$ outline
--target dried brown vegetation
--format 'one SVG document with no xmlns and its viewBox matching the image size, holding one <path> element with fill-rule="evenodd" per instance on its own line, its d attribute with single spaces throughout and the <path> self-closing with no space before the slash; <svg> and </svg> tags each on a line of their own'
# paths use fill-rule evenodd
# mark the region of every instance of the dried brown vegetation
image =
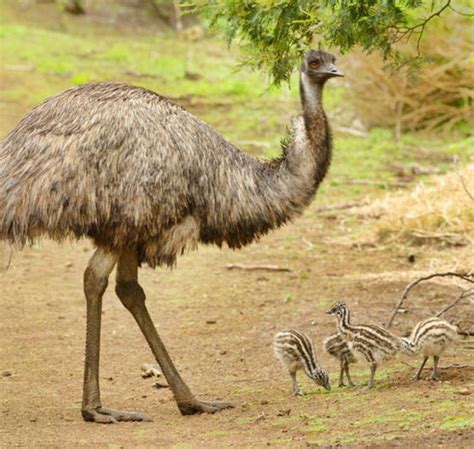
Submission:
<svg viewBox="0 0 474 449">
<path fill-rule="evenodd" d="M 378 241 L 400 241 L 414 245 L 435 244 L 446 246 L 465 246 L 474 243 L 474 202 L 467 192 L 474 192 L 474 164 L 470 164 L 462 170 L 434 178 L 434 184 L 419 183 L 412 191 L 396 195 L 392 195 L 376 201 L 368 206 L 360 208 L 357 212 L 365 216 L 380 217 L 374 226 Z"/>
<path fill-rule="evenodd" d="M 393 128 L 397 136 L 403 131 L 419 129 L 449 131 L 461 123 L 472 123 L 472 100 L 474 96 L 474 78 L 472 74 L 472 37 L 467 18 L 453 13 L 446 16 L 442 26 L 437 26 L 426 30 L 426 36 L 423 41 L 426 47 L 422 51 L 430 59 L 416 73 L 406 68 L 391 74 L 391 70 L 383 70 L 385 63 L 379 56 L 374 55 L 366 57 L 357 52 L 348 56 L 349 69 L 347 74 L 355 110 L 368 127 L 380 126 Z M 414 55 L 417 51 L 415 39 L 407 47 L 407 52 Z"/>
</svg>

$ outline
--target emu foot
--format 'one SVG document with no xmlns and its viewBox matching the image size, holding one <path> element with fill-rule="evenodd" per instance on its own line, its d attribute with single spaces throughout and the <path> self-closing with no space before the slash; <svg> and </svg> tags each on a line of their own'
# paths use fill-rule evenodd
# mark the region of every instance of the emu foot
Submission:
<svg viewBox="0 0 474 449">
<path fill-rule="evenodd" d="M 362 390 L 362 393 L 366 393 L 372 389 L 373 385 L 374 384 L 369 384 L 363 388 L 362 388 L 361 392 Z"/>
<path fill-rule="evenodd" d="M 293 390 L 294 397 L 295 396 L 304 396 L 305 394 L 303 390 L 301 389 L 296 389 L 298 390 Z"/>
<path fill-rule="evenodd" d="M 340 387 L 341 388 L 346 386 L 344 382 L 339 382 L 338 387 Z"/>
<path fill-rule="evenodd" d="M 135 412 L 123 411 L 101 407 L 91 410 L 82 410 L 82 415 L 84 420 L 87 421 L 105 424 L 110 424 L 117 423 L 120 421 L 153 421 L 149 417 L 139 412 Z"/>
<path fill-rule="evenodd" d="M 417 373 L 411 377 L 412 382 L 413 381 L 417 381 L 420 380 L 421 376 L 421 374 L 419 373 Z"/>
<path fill-rule="evenodd" d="M 441 380 L 438 375 L 437 373 L 433 373 L 432 375 L 428 377 L 428 380 L 435 381 L 439 381 Z"/>
<path fill-rule="evenodd" d="M 357 385 L 355 383 L 350 380 L 348 383 L 350 387 L 354 387 Z"/>
<path fill-rule="evenodd" d="M 214 413 L 223 410 L 223 409 L 234 408 L 234 405 L 230 403 L 222 401 L 213 401 L 199 400 L 195 400 L 190 403 L 177 403 L 178 407 L 182 415 L 190 415 L 204 413 Z"/>
</svg>

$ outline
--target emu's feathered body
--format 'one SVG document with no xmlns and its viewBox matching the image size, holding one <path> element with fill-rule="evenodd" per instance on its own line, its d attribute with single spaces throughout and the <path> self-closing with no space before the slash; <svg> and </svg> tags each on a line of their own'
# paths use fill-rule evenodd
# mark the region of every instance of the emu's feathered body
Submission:
<svg viewBox="0 0 474 449">
<path fill-rule="evenodd" d="M 306 133 L 302 118 L 297 121 L 293 140 L 287 148 L 285 156 L 275 164 L 261 162 L 240 151 L 209 126 L 180 107 L 153 92 L 137 87 L 114 83 L 96 83 L 70 89 L 47 100 L 28 114 L 0 145 L 0 237 L 22 244 L 44 233 L 55 239 L 89 236 L 99 245 L 114 249 L 132 246 L 140 247 L 141 258 L 153 266 L 164 263 L 173 264 L 177 254 L 196 246 L 197 242 L 227 244 L 233 248 L 244 245 L 299 213 L 310 200 L 328 168 L 330 159 L 329 136 L 325 122 L 313 124 L 325 145 L 312 150 L 311 133 Z"/>
</svg>

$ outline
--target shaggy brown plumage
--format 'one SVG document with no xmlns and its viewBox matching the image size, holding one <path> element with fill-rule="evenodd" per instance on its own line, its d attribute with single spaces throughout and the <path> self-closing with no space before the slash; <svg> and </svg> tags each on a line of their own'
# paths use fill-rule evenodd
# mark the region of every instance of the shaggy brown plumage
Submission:
<svg viewBox="0 0 474 449">
<path fill-rule="evenodd" d="M 174 264 L 177 255 L 201 242 L 222 245 L 225 241 L 232 249 L 245 245 L 300 213 L 310 201 L 327 171 L 331 159 L 329 127 L 321 105 L 322 83 L 316 83 L 302 72 L 301 93 L 304 107 L 303 116 L 294 123 L 293 138 L 277 163 L 270 164 L 255 159 L 240 151 L 209 126 L 172 102 L 149 90 L 120 83 L 98 83 L 75 87 L 50 98 L 27 114 L 0 144 L 0 237 L 21 245 L 45 234 L 54 239 L 90 237 L 100 246 L 114 250 L 126 247 L 138 247 L 141 259 L 151 265 Z M 321 58 L 333 58 L 329 54 L 321 53 Z"/>
</svg>

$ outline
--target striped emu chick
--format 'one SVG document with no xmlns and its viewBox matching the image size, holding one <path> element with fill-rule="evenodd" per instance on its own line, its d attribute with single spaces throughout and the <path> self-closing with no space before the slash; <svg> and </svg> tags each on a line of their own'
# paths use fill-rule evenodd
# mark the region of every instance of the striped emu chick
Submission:
<svg viewBox="0 0 474 449">
<path fill-rule="evenodd" d="M 453 342 L 459 338 L 457 327 L 442 319 L 436 317 L 432 317 L 419 322 L 413 329 L 409 337 L 400 339 L 407 350 L 403 351 L 412 355 L 423 355 L 423 360 L 421 365 L 413 379 L 419 380 L 422 371 L 429 357 L 433 357 L 434 366 L 433 371 L 429 379 L 434 380 L 438 380 L 438 365 L 440 357 L 447 347 Z"/>
<path fill-rule="evenodd" d="M 302 369 L 308 377 L 327 390 L 330 390 L 329 378 L 326 372 L 318 363 L 312 343 L 308 337 L 304 333 L 293 330 L 288 330 L 277 333 L 274 338 L 274 351 L 275 355 L 288 370 L 292 380 L 293 394 L 299 396 L 305 395 L 298 385 L 296 377 L 296 372 Z"/>
<path fill-rule="evenodd" d="M 350 349 L 348 345 L 338 332 L 333 334 L 332 334 L 325 339 L 323 345 L 325 351 L 329 353 L 333 357 L 340 361 L 340 366 L 339 387 L 345 386 L 344 381 L 344 372 L 346 375 L 349 386 L 355 386 L 350 376 L 349 369 L 349 365 L 355 363 L 356 359 L 354 355 Z"/>
<path fill-rule="evenodd" d="M 339 334 L 347 344 L 349 349 L 353 352 L 357 359 L 365 360 L 369 364 L 371 372 L 368 384 L 363 390 L 366 391 L 373 387 L 375 374 L 377 367 L 395 356 L 402 346 L 401 339 L 380 326 L 372 325 L 352 325 L 350 321 L 350 311 L 347 305 L 343 303 L 336 303 L 327 313 L 336 317 Z"/>
</svg>

